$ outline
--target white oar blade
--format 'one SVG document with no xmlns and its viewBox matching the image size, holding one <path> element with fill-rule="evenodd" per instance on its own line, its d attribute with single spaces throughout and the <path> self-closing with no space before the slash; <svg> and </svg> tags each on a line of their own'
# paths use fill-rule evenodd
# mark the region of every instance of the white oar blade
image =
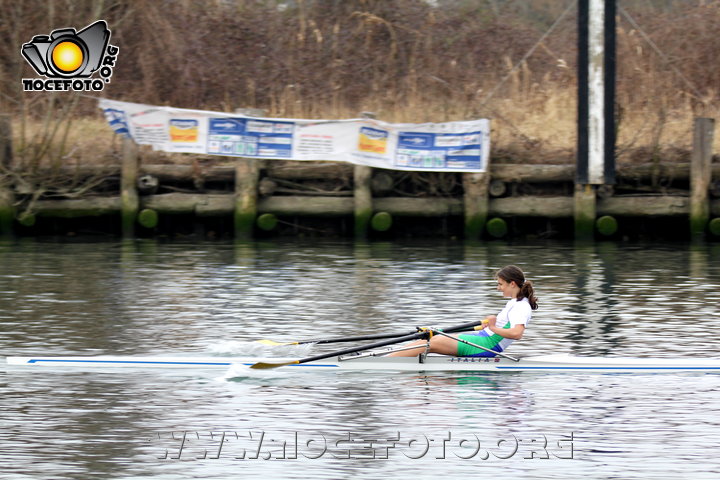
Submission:
<svg viewBox="0 0 720 480">
<path fill-rule="evenodd" d="M 299 342 L 276 342 L 271 340 L 265 339 L 261 339 L 263 340 L 257 340 L 256 343 L 258 343 L 269 346 L 276 346 L 295 345 L 299 345 Z"/>
</svg>

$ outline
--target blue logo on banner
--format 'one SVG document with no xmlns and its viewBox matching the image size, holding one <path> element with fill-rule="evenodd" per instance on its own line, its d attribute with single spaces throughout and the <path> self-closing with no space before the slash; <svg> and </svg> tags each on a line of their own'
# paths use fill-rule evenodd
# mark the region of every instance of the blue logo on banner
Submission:
<svg viewBox="0 0 720 480">
<path fill-rule="evenodd" d="M 404 148 L 429 148 L 433 146 L 433 140 L 434 136 L 433 134 L 411 133 L 412 134 L 404 133 L 400 133 L 398 140 L 398 146 Z"/>
<path fill-rule="evenodd" d="M 118 134 L 126 136 L 127 138 L 131 138 L 127 121 L 123 110 L 114 109 L 110 108 L 105 108 L 104 113 L 106 119 L 113 130 Z"/>
<path fill-rule="evenodd" d="M 245 122 L 242 120 L 240 121 L 232 119 L 210 119 L 210 129 L 213 133 L 224 134 L 241 134 L 245 132 Z"/>
</svg>

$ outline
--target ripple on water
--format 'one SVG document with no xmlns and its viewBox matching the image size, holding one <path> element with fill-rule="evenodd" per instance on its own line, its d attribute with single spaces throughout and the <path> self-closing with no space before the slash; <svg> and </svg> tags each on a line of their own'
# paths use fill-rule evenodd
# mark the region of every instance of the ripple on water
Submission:
<svg viewBox="0 0 720 480">
<path fill-rule="evenodd" d="M 468 476 L 518 477 L 533 478 L 717 478 L 720 473 L 714 457 L 720 412 L 720 375 L 677 374 L 667 375 L 502 374 L 366 372 L 300 372 L 290 369 L 258 371 L 236 366 L 212 373 L 172 371 L 78 371 L 41 368 L 0 369 L 1 478 L 233 478 L 257 475 L 272 478 L 350 478 Z M 42 354 L 156 354 L 302 356 L 333 350 L 334 346 L 310 345 L 266 347 L 254 341 L 265 338 L 279 341 L 410 330 L 419 325 L 454 325 L 500 310 L 505 301 L 494 291 L 493 272 L 504 263 L 520 263 L 535 282 L 541 305 L 522 340 L 511 347 L 516 354 L 563 351 L 592 355 L 671 356 L 720 356 L 716 306 L 720 297 L 720 252 L 710 247 L 603 244 L 581 249 L 565 244 L 520 245 L 352 244 L 340 243 L 206 244 L 142 242 L 117 244 L 93 243 L 61 244 L 29 242 L 0 250 L 0 353 L 4 355 Z M 300 443 L 297 459 L 276 460 L 295 439 Z M 572 437 L 573 459 L 566 458 Z M 386 453 L 388 460 L 366 457 Z"/>
</svg>

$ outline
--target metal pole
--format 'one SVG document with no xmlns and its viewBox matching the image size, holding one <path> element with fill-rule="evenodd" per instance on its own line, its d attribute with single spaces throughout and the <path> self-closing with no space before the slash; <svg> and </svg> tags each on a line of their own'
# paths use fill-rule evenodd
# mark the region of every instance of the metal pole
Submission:
<svg viewBox="0 0 720 480">
<path fill-rule="evenodd" d="M 577 184 L 615 184 L 615 108 L 615 28 L 616 0 L 579 0 L 578 25 L 578 130 Z"/>
</svg>

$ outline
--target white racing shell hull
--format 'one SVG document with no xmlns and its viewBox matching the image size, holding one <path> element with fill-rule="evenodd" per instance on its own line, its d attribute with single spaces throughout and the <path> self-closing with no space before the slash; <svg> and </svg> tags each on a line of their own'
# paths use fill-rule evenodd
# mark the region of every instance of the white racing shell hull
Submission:
<svg viewBox="0 0 720 480">
<path fill-rule="evenodd" d="M 369 370 L 446 372 L 451 371 L 502 372 L 638 372 L 652 373 L 673 372 L 720 372 L 720 359 L 665 358 L 580 357 L 564 354 L 521 357 L 518 362 L 503 358 L 453 357 L 431 355 L 421 360 L 417 357 L 332 357 L 324 360 L 283 366 L 284 369 L 315 371 L 324 370 L 355 370 L 362 371 Z M 294 360 L 294 358 L 228 357 L 168 357 L 100 356 L 88 357 L 76 356 L 66 357 L 36 356 L 32 357 L 6 357 L 7 364 L 12 365 L 64 367 L 71 367 L 83 369 L 103 368 L 124 369 L 151 368 L 219 369 L 242 365 L 250 366 L 257 362 L 282 363 Z"/>
</svg>

